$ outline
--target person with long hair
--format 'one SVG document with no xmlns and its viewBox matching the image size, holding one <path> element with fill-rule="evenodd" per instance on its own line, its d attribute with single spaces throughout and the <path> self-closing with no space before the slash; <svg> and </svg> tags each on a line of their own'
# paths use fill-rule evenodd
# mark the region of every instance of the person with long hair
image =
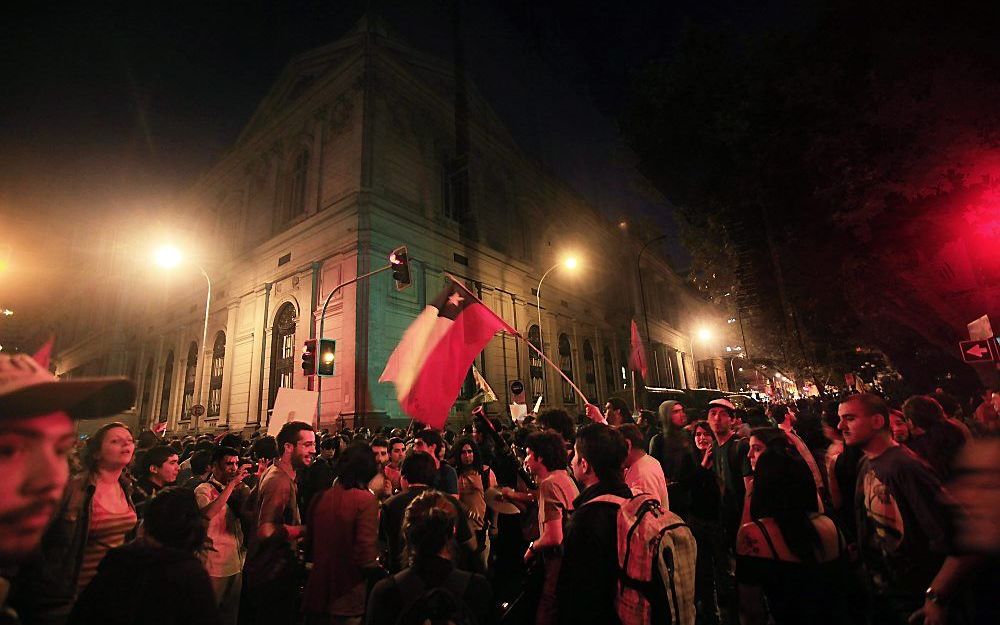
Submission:
<svg viewBox="0 0 1000 625">
<path fill-rule="evenodd" d="M 486 507 L 485 490 L 497 486 L 497 479 L 490 467 L 484 464 L 480 452 L 480 448 L 472 436 L 456 439 L 449 453 L 449 460 L 458 475 L 459 500 L 467 511 L 467 521 L 477 540 L 477 553 L 482 561 L 483 571 L 489 562 L 490 544 L 490 530 L 496 527 L 492 512 Z"/>
<path fill-rule="evenodd" d="M 403 533 L 408 565 L 404 570 L 376 584 L 369 598 L 366 625 L 387 625 L 402 623 L 422 623 L 429 619 L 438 622 L 453 618 L 455 614 L 465 612 L 476 622 L 488 625 L 494 621 L 492 587 L 484 576 L 459 570 L 453 563 L 456 528 L 462 520 L 458 517 L 454 503 L 445 494 L 429 488 L 420 493 L 408 506 L 404 514 Z M 434 593 L 439 588 L 446 589 L 448 593 Z"/>
<path fill-rule="evenodd" d="M 736 549 L 741 621 L 744 625 L 767 624 L 769 611 L 771 621 L 777 625 L 793 623 L 838 624 L 850 622 L 845 608 L 850 578 L 844 539 L 833 520 L 820 513 L 815 483 L 806 462 L 791 453 L 785 453 L 764 444 L 765 449 L 752 459 L 754 466 L 753 495 L 750 502 L 750 522 L 743 525 L 738 532 Z M 755 436 L 751 436 L 751 445 L 765 443 Z"/>
<path fill-rule="evenodd" d="M 948 420 L 944 411 L 936 399 L 930 396 L 912 396 L 902 405 L 902 412 L 911 424 L 911 436 L 904 444 L 934 468 L 940 480 L 946 480 L 950 477 L 952 465 L 958 454 L 967 441 L 961 429 Z"/>
<path fill-rule="evenodd" d="M 42 540 L 41 557 L 36 566 L 28 566 L 18 581 L 18 595 L 23 599 L 18 608 L 26 622 L 56 624 L 65 622 L 76 599 L 95 576 L 99 565 L 108 551 L 124 544 L 135 530 L 138 519 L 131 496 L 132 484 L 125 471 L 133 459 L 135 445 L 131 431 L 122 422 L 112 422 L 100 427 L 86 442 L 83 457 L 84 471 L 70 480 L 65 491 L 60 509 Z"/>
<path fill-rule="evenodd" d="M 367 581 L 377 567 L 378 500 L 367 487 L 379 469 L 369 444 L 359 440 L 351 443 L 341 455 L 338 477 L 332 487 L 319 494 L 309 511 L 306 552 L 311 552 L 313 564 L 305 589 L 304 608 L 310 623 L 359 623 L 365 612 Z"/>
<path fill-rule="evenodd" d="M 720 622 L 720 618 L 716 587 L 726 574 L 729 560 L 726 554 L 724 543 L 721 539 L 721 509 L 722 486 L 721 481 L 713 469 L 715 436 L 707 421 L 701 420 L 692 424 L 693 445 L 691 453 L 693 470 L 690 480 L 689 505 L 685 518 L 698 544 L 696 563 L 696 602 L 699 625 L 714 625 Z"/>
<path fill-rule="evenodd" d="M 180 487 L 168 487 L 159 491 L 148 503 L 140 535 L 135 541 L 109 551 L 102 562 L 97 573 L 75 605 L 69 621 L 70 625 L 98 623 L 109 625 L 219 625 L 221 621 L 211 582 L 199 556 L 207 547 L 207 526 L 192 490 Z"/>
</svg>

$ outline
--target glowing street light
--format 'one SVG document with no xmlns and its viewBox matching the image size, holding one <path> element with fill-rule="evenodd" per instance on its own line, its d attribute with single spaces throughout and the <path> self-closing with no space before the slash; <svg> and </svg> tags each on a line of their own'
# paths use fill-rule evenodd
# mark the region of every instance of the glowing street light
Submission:
<svg viewBox="0 0 1000 625">
<path fill-rule="evenodd" d="M 571 271 L 576 269 L 578 265 L 578 259 L 571 255 L 550 267 L 542 276 L 536 289 L 536 308 L 538 317 L 539 339 L 539 351 L 544 355 L 544 347 L 540 301 L 540 293 L 543 281 L 552 271 L 560 267 L 563 267 Z M 543 389 L 545 385 L 545 367 L 542 368 L 543 376 Z"/>
<path fill-rule="evenodd" d="M 201 365 L 197 383 L 198 389 L 198 404 L 203 406 L 204 394 L 203 379 L 206 365 L 205 360 L 208 322 L 211 302 L 211 281 L 206 271 L 199 265 L 192 263 L 200 272 L 207 282 L 207 289 L 202 338 L 200 349 L 199 361 Z M 154 251 L 154 263 L 163 268 L 170 269 L 179 265 L 184 259 L 179 249 L 171 245 L 164 245 Z M 194 426 L 196 431 L 198 427 L 198 417 L 195 415 Z"/>
<path fill-rule="evenodd" d="M 697 330 L 697 337 L 700 341 L 704 342 L 708 342 L 713 339 L 713 334 L 711 330 L 707 327 L 703 327 Z"/>
</svg>

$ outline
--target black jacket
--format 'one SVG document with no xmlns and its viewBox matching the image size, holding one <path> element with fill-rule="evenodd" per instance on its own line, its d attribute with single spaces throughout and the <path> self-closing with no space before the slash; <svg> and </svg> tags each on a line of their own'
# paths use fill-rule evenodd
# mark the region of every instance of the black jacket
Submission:
<svg viewBox="0 0 1000 625">
<path fill-rule="evenodd" d="M 624 482 L 605 483 L 600 482 L 585 489 L 574 502 L 574 511 L 567 528 L 563 543 L 564 552 L 556 592 L 558 623 L 566 625 L 578 625 L 582 623 L 600 623 L 604 625 L 616 625 L 619 621 L 615 607 L 618 578 L 617 518 L 619 507 L 603 502 L 583 505 L 599 496 L 609 494 L 631 499 L 632 493 Z"/>
<path fill-rule="evenodd" d="M 396 580 L 391 577 L 377 583 L 369 598 L 365 625 L 391 625 L 396 622 L 400 614 L 415 597 L 404 597 Z M 483 575 L 473 574 L 461 600 L 465 603 L 481 625 L 490 625 L 496 621 L 494 610 L 492 586 Z M 424 562 L 418 562 L 408 570 L 418 576 L 425 589 L 435 588 L 443 585 L 455 567 L 450 561 L 437 557 L 433 557 Z"/>
<path fill-rule="evenodd" d="M 403 545 L 402 530 L 405 512 L 408 505 L 420 494 L 429 488 L 424 486 L 413 486 L 406 491 L 395 495 L 386 500 L 382 504 L 379 526 L 379 538 L 385 547 L 386 559 L 384 563 L 387 569 L 393 573 L 401 571 L 405 566 L 403 559 Z M 449 494 L 449 498 L 455 506 L 457 517 L 459 521 L 456 525 L 456 542 L 461 545 L 472 539 L 472 533 L 466 520 L 466 515 L 459 502 Z M 461 569 L 476 570 L 467 564 L 466 554 L 455 554 Z"/>
<path fill-rule="evenodd" d="M 97 574 L 84 591 L 73 608 L 68 625 L 219 625 L 220 619 L 211 582 L 201 562 L 192 554 L 138 540 L 129 544 L 109 551 L 99 566 Z"/>
</svg>

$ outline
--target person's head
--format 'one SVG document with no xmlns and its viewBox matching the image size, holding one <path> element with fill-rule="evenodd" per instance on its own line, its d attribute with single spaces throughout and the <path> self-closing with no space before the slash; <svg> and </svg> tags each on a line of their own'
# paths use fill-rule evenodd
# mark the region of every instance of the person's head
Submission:
<svg viewBox="0 0 1000 625">
<path fill-rule="evenodd" d="M 212 451 L 211 461 L 212 475 L 216 481 L 225 484 L 233 480 L 239 471 L 240 457 L 239 451 L 235 448 L 223 446 L 218 446 Z"/>
<path fill-rule="evenodd" d="M 783 452 L 787 451 L 788 443 L 787 436 L 784 431 L 779 428 L 769 427 L 752 429 L 749 441 L 748 457 L 752 468 L 755 468 L 760 458 L 766 451 L 771 450 Z"/>
<path fill-rule="evenodd" d="M 210 475 L 213 450 L 199 450 L 190 456 L 190 465 L 193 477 L 201 479 L 207 479 Z"/>
<path fill-rule="evenodd" d="M 709 402 L 707 417 L 707 421 L 717 439 L 728 439 L 732 432 L 732 424 L 735 408 L 732 403 L 725 399 L 717 399 Z"/>
<path fill-rule="evenodd" d="M 640 409 L 635 418 L 635 423 L 640 426 L 641 429 L 646 429 L 655 426 L 657 420 L 652 411 L 644 409 Z"/>
<path fill-rule="evenodd" d="M 961 413 L 962 408 L 960 402 L 953 396 L 945 392 L 936 393 L 933 397 L 942 408 L 944 415 L 951 418 L 957 418 Z"/>
<path fill-rule="evenodd" d="M 612 397 L 606 402 L 605 406 L 604 415 L 609 425 L 617 426 L 626 421 L 629 411 L 628 406 L 623 399 L 616 397 Z"/>
<path fill-rule="evenodd" d="M 430 486 L 435 482 L 437 475 L 437 467 L 430 453 L 414 450 L 405 455 L 400 468 L 402 484 L 407 488 L 418 485 L 425 486 Z"/>
<path fill-rule="evenodd" d="M 618 482 L 622 480 L 622 470 L 627 452 L 627 446 L 621 433 L 616 429 L 603 424 L 591 423 L 581 428 L 577 433 L 572 468 L 574 476 L 585 488 L 598 482 Z"/>
<path fill-rule="evenodd" d="M 367 489 L 369 483 L 378 472 L 379 467 L 369 445 L 362 440 L 358 440 L 351 443 L 340 456 L 338 467 L 339 476 L 338 481 L 344 489 L 356 488 L 361 489 Z"/>
<path fill-rule="evenodd" d="M 425 429 L 415 433 L 414 438 L 413 447 L 414 451 L 424 452 L 430 454 L 436 461 L 439 457 L 439 453 L 443 448 L 443 438 L 438 430 Z"/>
<path fill-rule="evenodd" d="M 446 554 L 446 549 L 455 535 L 458 520 L 454 504 L 442 493 L 435 490 L 428 490 L 418 495 L 407 507 L 404 516 L 402 531 L 409 563 L 423 561 L 429 558 Z"/>
<path fill-rule="evenodd" d="M 291 421 L 283 425 L 276 438 L 277 447 L 282 460 L 291 462 L 292 466 L 296 468 L 303 468 L 310 465 L 315 451 L 315 434 L 312 426 L 308 423 L 296 421 Z"/>
<path fill-rule="evenodd" d="M 784 405 L 772 405 L 769 410 L 771 419 L 778 425 L 782 425 L 789 416 L 789 408 Z"/>
<path fill-rule="evenodd" d="M 101 426 L 92 436 L 87 439 L 84 458 L 84 463 L 89 471 L 94 472 L 101 470 L 122 470 L 131 463 L 135 449 L 134 439 L 128 427 L 120 422 L 113 422 Z"/>
<path fill-rule="evenodd" d="M 624 440 L 627 446 L 627 454 L 626 465 L 630 466 L 637 460 L 646 454 L 646 449 L 645 437 L 639 427 L 633 423 L 621 424 L 618 429 Z"/>
<path fill-rule="evenodd" d="M 716 440 L 714 433 L 707 420 L 696 421 L 692 429 L 693 441 L 696 448 L 702 451 L 705 451 L 712 448 Z"/>
<path fill-rule="evenodd" d="M 370 443 L 371 450 L 378 466 L 381 467 L 385 466 L 389 461 L 389 443 L 384 438 L 376 437 Z"/>
<path fill-rule="evenodd" d="M 572 441 L 575 435 L 575 425 L 572 417 L 565 410 L 553 409 L 544 411 L 538 415 L 538 423 L 542 429 L 551 430 L 561 435 L 565 441 Z"/>
<path fill-rule="evenodd" d="M 274 460 L 281 456 L 275 437 L 266 435 L 259 438 L 251 444 L 250 451 L 251 458 L 255 460 Z"/>
<path fill-rule="evenodd" d="M 915 426 L 924 430 L 928 430 L 933 428 L 945 420 L 945 413 L 939 402 L 932 397 L 916 395 L 911 397 L 905 401 L 902 407 L 902 411 L 906 418 Z"/>
<path fill-rule="evenodd" d="M 677 430 L 686 427 L 688 423 L 688 418 L 683 405 L 679 401 L 667 400 L 660 404 L 658 411 L 661 425 L 664 430 L 668 431 Z"/>
<path fill-rule="evenodd" d="M 207 534 L 207 523 L 198 505 L 193 490 L 180 487 L 169 487 L 160 491 L 149 502 L 146 508 L 142 528 L 144 535 L 165 546 L 189 553 L 205 550 Z"/>
<path fill-rule="evenodd" d="M 755 464 L 753 492 L 750 503 L 750 516 L 756 520 L 771 518 L 775 520 L 788 547 L 800 559 L 807 562 L 816 560 L 816 552 L 820 545 L 819 536 L 809 519 L 810 514 L 818 511 L 818 502 L 815 483 L 808 467 L 802 459 L 789 454 L 767 452 L 761 455 Z"/>
<path fill-rule="evenodd" d="M 142 468 L 149 479 L 161 486 L 171 484 L 176 481 L 180 469 L 179 464 L 179 456 L 172 448 L 164 445 L 158 445 L 147 450 L 144 454 L 142 460 Z"/>
<path fill-rule="evenodd" d="M 136 441 L 137 449 L 142 450 L 147 450 L 161 444 L 160 438 L 155 433 L 148 429 L 141 431 Z"/>
<path fill-rule="evenodd" d="M 889 405 L 880 397 L 870 392 L 848 396 L 841 401 L 838 408 L 838 414 L 840 418 L 838 426 L 844 437 L 845 445 L 864 447 L 877 437 L 887 437 L 891 435 L 889 428 Z"/>
<path fill-rule="evenodd" d="M 524 466 L 529 473 L 535 476 L 541 474 L 540 465 L 547 471 L 563 470 L 567 468 L 567 453 L 564 439 L 557 433 L 553 431 L 541 431 L 529 434 L 525 440 L 526 454 Z"/>
<path fill-rule="evenodd" d="M 906 441 L 910 438 L 910 426 L 908 421 L 903 412 L 898 410 L 890 410 L 890 428 L 893 439 L 897 442 L 902 443 Z"/>
<path fill-rule="evenodd" d="M 339 437 L 327 437 L 322 440 L 319 446 L 319 456 L 325 460 L 331 460 L 335 457 L 339 447 Z"/>
<path fill-rule="evenodd" d="M 451 448 L 450 461 L 459 473 L 466 471 L 480 471 L 483 465 L 479 446 L 471 436 L 465 436 L 457 439 Z"/>
<path fill-rule="evenodd" d="M 395 467 L 399 468 L 404 457 L 405 457 L 406 449 L 405 441 L 400 437 L 394 436 L 388 441 L 389 447 L 390 464 Z"/>
</svg>

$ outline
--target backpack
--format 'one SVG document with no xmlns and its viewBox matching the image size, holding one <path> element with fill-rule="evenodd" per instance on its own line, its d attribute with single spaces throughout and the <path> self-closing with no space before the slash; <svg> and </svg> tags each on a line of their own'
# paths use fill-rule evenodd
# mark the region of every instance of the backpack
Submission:
<svg viewBox="0 0 1000 625">
<path fill-rule="evenodd" d="M 407 603 L 395 621 L 395 625 L 478 625 L 478 620 L 469 607 L 462 598 L 471 582 L 472 574 L 458 569 L 453 569 L 441 586 L 427 589 L 418 575 L 409 568 L 391 576 L 401 595 Z"/>
<path fill-rule="evenodd" d="M 689 528 L 679 516 L 662 508 L 654 496 L 643 493 L 628 499 L 612 495 L 599 496 L 586 503 L 603 502 L 618 505 L 617 527 L 619 570 L 619 587 L 616 599 L 616 611 L 623 625 L 648 625 L 652 623 L 669 623 L 673 625 L 692 625 L 695 621 L 695 569 L 697 549 L 695 540 Z"/>
</svg>

